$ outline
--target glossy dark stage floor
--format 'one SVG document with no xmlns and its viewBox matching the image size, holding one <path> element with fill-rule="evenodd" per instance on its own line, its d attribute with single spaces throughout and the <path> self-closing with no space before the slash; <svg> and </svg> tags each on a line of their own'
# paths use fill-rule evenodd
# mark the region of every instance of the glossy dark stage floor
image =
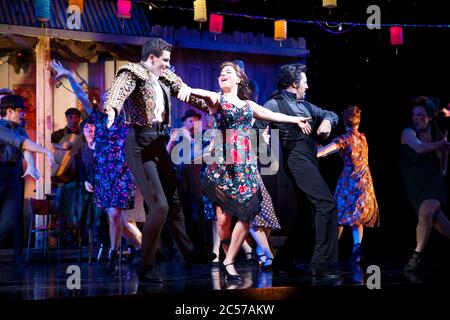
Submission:
<svg viewBox="0 0 450 320">
<path fill-rule="evenodd" d="M 274 305 L 278 313 L 298 307 L 310 307 L 321 301 L 328 301 L 323 306 L 337 305 L 380 300 L 385 305 L 393 302 L 399 296 L 414 298 L 420 295 L 436 294 L 441 289 L 450 290 L 450 258 L 429 259 L 421 273 L 404 275 L 403 270 L 403 262 L 372 261 L 379 267 L 381 278 L 380 289 L 369 289 L 367 283 L 377 286 L 373 271 L 367 269 L 372 263 L 357 265 L 345 262 L 340 264 L 343 275 L 341 279 L 316 278 L 306 274 L 294 276 L 283 272 L 275 275 L 271 272 L 261 272 L 257 266 L 240 261 L 237 265 L 239 273 L 244 276 L 244 280 L 240 285 L 224 281 L 218 268 L 206 265 L 186 269 L 180 261 L 158 264 L 158 269 L 163 275 L 165 280 L 162 284 L 139 283 L 136 272 L 126 264 L 122 264 L 121 269 L 112 275 L 104 274 L 102 265 L 72 262 L 42 264 L 37 262 L 24 269 L 17 269 L 12 264 L 4 263 L 0 264 L 0 302 L 34 307 L 52 305 L 65 306 L 92 305 L 149 307 L 162 313 L 161 319 L 168 317 L 176 318 L 176 311 L 186 312 L 188 306 L 206 305 L 215 306 L 216 311 L 230 304 L 252 304 Z M 73 277 L 79 267 L 80 274 L 79 289 L 71 289 L 76 283 Z M 307 270 L 307 264 L 299 265 Z"/>
</svg>

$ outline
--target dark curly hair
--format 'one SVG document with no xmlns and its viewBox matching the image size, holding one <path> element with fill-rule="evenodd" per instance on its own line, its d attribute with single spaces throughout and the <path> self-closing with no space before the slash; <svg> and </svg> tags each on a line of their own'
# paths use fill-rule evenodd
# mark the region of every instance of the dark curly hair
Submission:
<svg viewBox="0 0 450 320">
<path fill-rule="evenodd" d="M 172 50 L 172 45 L 160 38 L 150 38 L 149 40 L 145 42 L 142 48 L 141 53 L 141 57 L 142 61 L 147 61 L 150 55 L 150 54 L 154 54 L 156 57 L 160 57 L 163 53 L 163 51 L 167 51 L 171 52 Z"/>
<path fill-rule="evenodd" d="M 277 86 L 278 90 L 284 90 L 294 83 L 299 84 L 302 77 L 301 72 L 306 73 L 307 69 L 305 65 L 298 63 L 294 63 L 296 64 L 291 64 L 283 65 L 281 68 L 277 78 Z"/>
<path fill-rule="evenodd" d="M 230 61 L 226 61 L 221 64 L 219 68 L 220 72 L 224 67 L 230 66 L 235 70 L 237 75 L 241 81 L 239 82 L 238 87 L 238 97 L 242 100 L 253 100 L 252 96 L 252 92 L 249 86 L 249 82 L 248 78 L 244 72 L 234 63 Z"/>
</svg>

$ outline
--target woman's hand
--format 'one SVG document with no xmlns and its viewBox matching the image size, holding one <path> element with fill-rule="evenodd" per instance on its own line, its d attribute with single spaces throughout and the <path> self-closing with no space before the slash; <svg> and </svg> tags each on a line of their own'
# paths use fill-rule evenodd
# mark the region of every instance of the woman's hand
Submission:
<svg viewBox="0 0 450 320">
<path fill-rule="evenodd" d="M 85 181 L 84 184 L 86 191 L 90 192 L 88 193 L 93 193 L 94 191 L 94 189 L 92 185 L 87 181 Z"/>
<path fill-rule="evenodd" d="M 112 124 L 114 123 L 115 117 L 115 113 L 114 109 L 108 106 L 104 108 L 104 112 L 107 116 L 107 127 L 108 129 L 111 128 Z"/>
<path fill-rule="evenodd" d="M 311 120 L 311 117 L 297 117 L 298 119 L 297 125 L 298 123 L 298 125 L 301 129 L 304 134 L 309 135 L 312 131 L 312 129 L 309 123 L 309 120 Z"/>
<path fill-rule="evenodd" d="M 184 83 L 178 93 L 177 97 L 180 101 L 189 102 L 190 94 L 191 96 L 191 88 L 185 84 Z"/>
<path fill-rule="evenodd" d="M 50 64 L 55 74 L 54 78 L 57 80 L 62 77 L 67 76 L 70 72 L 69 70 L 65 69 L 59 61 L 53 59 Z"/>
</svg>

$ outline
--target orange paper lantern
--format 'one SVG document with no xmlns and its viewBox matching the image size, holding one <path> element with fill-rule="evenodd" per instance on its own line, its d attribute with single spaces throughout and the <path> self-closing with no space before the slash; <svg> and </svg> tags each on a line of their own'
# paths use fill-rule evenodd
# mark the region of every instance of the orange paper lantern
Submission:
<svg viewBox="0 0 450 320">
<path fill-rule="evenodd" d="M 285 20 L 278 20 L 274 22 L 274 40 L 278 41 L 282 41 L 287 39 L 287 21 Z"/>
<path fill-rule="evenodd" d="M 80 8 L 80 12 L 83 12 L 84 6 L 84 0 L 69 0 L 69 6 L 75 5 L 79 7 Z"/>
</svg>

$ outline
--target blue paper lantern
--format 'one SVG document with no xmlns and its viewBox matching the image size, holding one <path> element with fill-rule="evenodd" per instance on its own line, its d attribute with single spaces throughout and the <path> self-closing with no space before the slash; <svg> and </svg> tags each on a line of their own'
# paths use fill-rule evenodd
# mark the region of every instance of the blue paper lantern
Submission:
<svg viewBox="0 0 450 320">
<path fill-rule="evenodd" d="M 45 22 L 49 20 L 50 20 L 51 15 L 50 6 L 50 0 L 35 0 L 34 3 L 35 11 L 35 15 L 37 19 L 41 22 Z"/>
</svg>

